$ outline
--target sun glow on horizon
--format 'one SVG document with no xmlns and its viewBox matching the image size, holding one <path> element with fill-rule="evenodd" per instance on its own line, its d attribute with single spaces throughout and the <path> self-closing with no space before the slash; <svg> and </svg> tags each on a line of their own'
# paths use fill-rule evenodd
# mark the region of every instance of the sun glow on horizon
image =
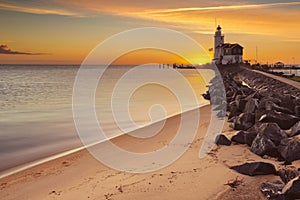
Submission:
<svg viewBox="0 0 300 200">
<path fill-rule="evenodd" d="M 206 49 L 206 53 L 212 58 L 212 52 L 207 50 L 213 47 L 213 37 L 216 26 L 216 22 L 222 26 L 227 41 L 234 43 L 240 43 L 244 48 L 244 60 L 256 60 L 256 48 L 258 48 L 258 61 L 262 63 L 274 63 L 280 60 L 285 63 L 300 63 L 300 37 L 300 30 L 298 17 L 299 13 L 300 2 L 281 2 L 255 1 L 251 3 L 244 1 L 227 1 L 215 2 L 197 1 L 183 2 L 178 0 L 161 2 L 156 0 L 152 2 L 127 2 L 116 0 L 116 3 L 106 2 L 102 0 L 97 1 L 93 0 L 85 2 L 77 0 L 63 2 L 55 0 L 50 0 L 51 3 L 44 4 L 34 0 L 27 4 L 14 0 L 0 4 L 1 13 L 0 22 L 5 28 L 0 37 L 1 45 L 9 46 L 10 52 L 0 49 L 0 63 L 31 63 L 80 64 L 94 47 L 114 34 L 136 27 L 161 27 L 173 29 L 188 35 L 193 38 Z M 172 63 L 181 62 L 178 58 L 170 57 L 163 58 L 164 52 L 160 57 L 148 51 L 133 54 L 124 59 L 119 60 L 118 63 L 144 63 L 152 60 L 161 62 Z M 189 52 L 195 63 L 207 63 L 202 61 L 198 52 Z M 181 48 L 182 43 L 177 46 Z"/>
</svg>

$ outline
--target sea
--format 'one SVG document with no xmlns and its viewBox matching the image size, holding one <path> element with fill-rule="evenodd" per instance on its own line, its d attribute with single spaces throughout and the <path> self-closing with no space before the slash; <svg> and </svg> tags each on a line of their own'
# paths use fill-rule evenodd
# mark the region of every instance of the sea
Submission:
<svg viewBox="0 0 300 200">
<path fill-rule="evenodd" d="M 202 98 L 201 94 L 206 92 L 209 81 L 214 75 L 213 71 L 206 69 L 174 69 L 159 65 L 153 65 L 145 67 L 116 65 L 110 66 L 95 66 L 87 68 L 77 65 L 0 65 L 0 175 L 30 164 L 33 165 L 44 159 L 59 155 L 65 155 L 65 152 L 71 152 L 75 149 L 84 147 L 74 122 L 73 104 L 74 100 L 75 82 L 78 78 L 79 69 L 84 70 L 103 70 L 93 96 L 95 111 L 99 124 L 109 138 L 114 137 L 151 124 L 155 122 L 210 103 Z M 89 81 L 91 77 L 87 75 L 83 79 Z M 191 90 L 196 99 L 192 99 L 190 94 Z M 189 92 L 184 85 L 191 89 Z M 89 83 L 84 87 L 89 87 Z"/>
<path fill-rule="evenodd" d="M 300 76 L 300 69 L 271 69 L 268 71 L 273 72 L 282 72 L 287 75 L 291 75 L 294 74 L 296 76 Z M 300 67 L 299 65 L 296 67 Z"/>
</svg>

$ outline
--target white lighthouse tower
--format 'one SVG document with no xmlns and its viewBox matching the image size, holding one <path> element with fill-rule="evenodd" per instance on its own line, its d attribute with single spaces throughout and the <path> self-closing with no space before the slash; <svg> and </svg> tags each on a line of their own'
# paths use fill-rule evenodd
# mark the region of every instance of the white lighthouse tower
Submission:
<svg viewBox="0 0 300 200">
<path fill-rule="evenodd" d="M 221 28 L 219 24 L 215 33 L 214 40 L 214 60 L 219 60 L 221 55 L 221 48 L 216 48 L 224 44 L 224 37 L 221 32 Z"/>
</svg>

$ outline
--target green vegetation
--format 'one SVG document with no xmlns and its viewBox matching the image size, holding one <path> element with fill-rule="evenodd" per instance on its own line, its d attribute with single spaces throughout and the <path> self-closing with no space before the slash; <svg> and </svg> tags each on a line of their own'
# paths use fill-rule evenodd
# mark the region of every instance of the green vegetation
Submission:
<svg viewBox="0 0 300 200">
<path fill-rule="evenodd" d="M 295 81 L 300 82 L 300 77 L 298 76 L 293 76 L 295 77 L 291 77 L 290 79 Z"/>
</svg>

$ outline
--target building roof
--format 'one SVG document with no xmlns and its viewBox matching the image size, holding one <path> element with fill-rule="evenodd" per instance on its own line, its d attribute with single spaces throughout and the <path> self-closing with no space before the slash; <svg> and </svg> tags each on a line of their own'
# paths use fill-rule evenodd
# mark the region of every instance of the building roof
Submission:
<svg viewBox="0 0 300 200">
<path fill-rule="evenodd" d="M 237 47 L 244 48 L 242 46 L 236 43 L 233 44 L 229 43 L 223 43 L 225 44 L 220 44 L 220 45 L 216 47 L 218 48 L 225 48 L 223 49 L 227 48 L 231 49 L 235 47 Z"/>
<path fill-rule="evenodd" d="M 283 65 L 285 63 L 278 61 L 280 62 L 276 62 L 275 65 Z"/>
</svg>

